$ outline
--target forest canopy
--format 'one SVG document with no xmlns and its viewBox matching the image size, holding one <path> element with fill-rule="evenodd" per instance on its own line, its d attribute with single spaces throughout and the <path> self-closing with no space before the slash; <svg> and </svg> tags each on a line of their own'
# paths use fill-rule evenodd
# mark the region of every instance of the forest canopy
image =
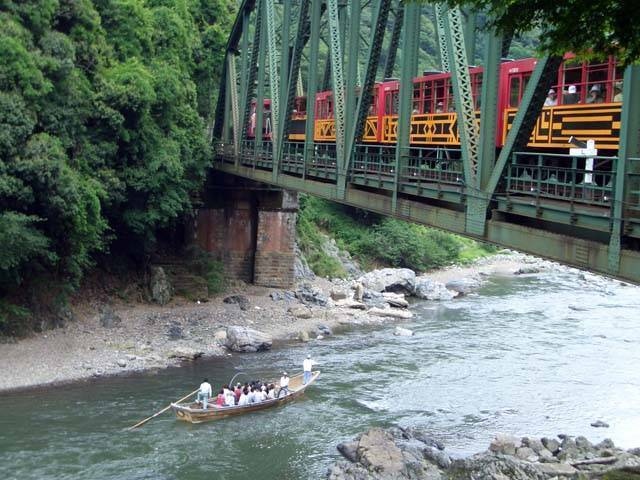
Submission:
<svg viewBox="0 0 640 480">
<path fill-rule="evenodd" d="M 623 64 L 637 63 L 640 59 L 640 11 L 636 0 L 454 0 L 448 0 L 449 5 L 455 5 L 488 12 L 494 26 L 506 34 L 520 34 L 537 28 L 540 32 L 540 50 L 554 54 L 573 52 L 586 58 L 601 55 L 616 55 Z"/>
<path fill-rule="evenodd" d="M 69 284 L 76 284 L 98 254 L 117 248 L 122 254 L 140 257 L 154 242 L 157 229 L 172 225 L 190 205 L 205 176 L 209 155 L 207 138 L 228 32 L 236 12 L 234 0 L 0 0 L 0 246 L 0 296 L 44 271 Z"/>
</svg>

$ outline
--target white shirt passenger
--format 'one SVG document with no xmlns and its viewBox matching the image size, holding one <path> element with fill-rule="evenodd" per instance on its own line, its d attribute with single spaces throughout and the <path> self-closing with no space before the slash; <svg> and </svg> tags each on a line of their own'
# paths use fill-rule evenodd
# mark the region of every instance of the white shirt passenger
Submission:
<svg viewBox="0 0 640 480">
<path fill-rule="evenodd" d="M 240 396 L 238 404 L 240 406 L 248 405 L 249 404 L 249 400 L 247 395 L 244 394 L 244 391 Z"/>
<path fill-rule="evenodd" d="M 283 388 L 288 387 L 289 383 L 289 377 L 287 376 L 282 376 L 280 380 L 280 387 Z"/>
</svg>

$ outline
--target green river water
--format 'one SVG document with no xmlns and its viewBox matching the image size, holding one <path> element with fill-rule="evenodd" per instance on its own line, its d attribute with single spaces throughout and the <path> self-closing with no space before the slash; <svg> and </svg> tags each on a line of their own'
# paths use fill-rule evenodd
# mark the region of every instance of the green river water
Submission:
<svg viewBox="0 0 640 480">
<path fill-rule="evenodd" d="M 610 436 L 620 447 L 640 447 L 640 289 L 562 269 L 534 276 L 509 278 L 492 277 L 478 294 L 440 304 L 425 302 L 414 304 L 415 319 L 400 324 L 416 333 L 411 337 L 394 337 L 395 324 L 353 329 L 315 342 L 280 346 L 270 352 L 211 359 L 150 374 L 98 379 L 66 386 L 0 394 L 0 480 L 60 479 L 323 479 L 328 466 L 339 457 L 335 445 L 374 425 L 420 426 L 442 440 L 451 455 L 465 455 L 484 450 L 496 432 L 547 437 L 560 433 L 585 436 L 594 442 Z M 204 375 L 212 379 L 215 388 L 238 372 L 247 372 L 251 378 L 276 378 L 282 370 L 296 371 L 307 353 L 313 354 L 323 375 L 302 399 L 283 407 L 196 426 L 177 421 L 168 413 L 129 433 L 122 430 L 196 388 Z M 611 424 L 609 429 L 595 429 L 589 424 L 599 418 Z"/>
</svg>

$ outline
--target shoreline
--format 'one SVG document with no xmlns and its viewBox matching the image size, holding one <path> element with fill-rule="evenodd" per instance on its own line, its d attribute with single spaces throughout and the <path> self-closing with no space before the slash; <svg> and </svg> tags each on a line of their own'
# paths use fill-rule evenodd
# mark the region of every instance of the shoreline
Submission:
<svg viewBox="0 0 640 480">
<path fill-rule="evenodd" d="M 374 316 L 367 312 L 334 305 L 305 307 L 297 298 L 272 299 L 282 293 L 281 289 L 243 285 L 199 304 L 178 297 L 165 306 L 144 303 L 82 304 L 72 306 L 77 319 L 63 327 L 38 333 L 12 343 L 0 343 L 0 355 L 3 365 L 0 375 L 0 394 L 52 387 L 104 377 L 142 373 L 181 365 L 188 359 L 225 357 L 231 355 L 224 345 L 224 337 L 228 326 L 247 327 L 268 334 L 276 344 L 292 341 L 322 341 L 323 331 L 364 325 L 402 322 L 402 319 Z M 479 281 L 489 275 L 511 275 L 530 267 L 543 270 L 557 264 L 518 253 L 499 253 L 475 261 L 468 265 L 446 267 L 420 275 L 441 283 L 464 279 Z M 316 278 L 312 280 L 301 280 L 298 284 L 308 283 L 328 298 L 331 290 L 347 290 L 348 281 L 332 282 L 326 279 Z M 241 295 L 249 301 L 244 311 L 235 303 L 223 303 L 223 299 L 235 295 Z M 311 318 L 301 318 L 294 310 L 306 307 Z M 105 326 L 105 316 L 110 320 L 113 325 Z"/>
</svg>

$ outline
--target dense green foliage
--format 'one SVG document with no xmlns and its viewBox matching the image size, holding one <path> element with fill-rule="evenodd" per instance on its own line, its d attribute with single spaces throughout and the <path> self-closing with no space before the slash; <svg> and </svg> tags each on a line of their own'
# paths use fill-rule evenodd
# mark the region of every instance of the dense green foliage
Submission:
<svg viewBox="0 0 640 480">
<path fill-rule="evenodd" d="M 540 30 L 540 47 L 542 51 L 560 54 L 570 51 L 588 58 L 595 55 L 613 54 L 626 64 L 640 61 L 640 13 L 637 2 L 629 0 L 509 0 L 449 0 L 450 4 L 465 6 L 489 12 L 494 24 L 503 32 L 516 34 L 529 31 L 535 28 Z"/>
<path fill-rule="evenodd" d="M 235 1 L 225 0 L 3 0 L 0 9 L 0 298 L 44 271 L 58 280 L 75 285 L 99 253 L 117 249 L 118 253 L 140 261 L 154 244 L 157 230 L 172 225 L 191 204 L 191 196 L 200 189 L 208 163 L 207 127 L 210 123 L 226 40 L 235 12 Z"/>
<path fill-rule="evenodd" d="M 338 261 L 323 251 L 323 243 L 327 240 L 321 235 L 322 230 L 335 239 L 339 247 L 347 251 L 368 268 L 379 266 L 406 267 L 420 272 L 458 262 L 468 261 L 493 251 L 492 247 L 479 244 L 473 241 L 464 239 L 458 236 L 415 224 L 360 211 L 310 196 L 302 196 L 301 201 L 301 209 L 298 222 L 298 237 L 301 248 L 315 273 L 322 276 L 344 276 L 345 272 Z"/>
</svg>

